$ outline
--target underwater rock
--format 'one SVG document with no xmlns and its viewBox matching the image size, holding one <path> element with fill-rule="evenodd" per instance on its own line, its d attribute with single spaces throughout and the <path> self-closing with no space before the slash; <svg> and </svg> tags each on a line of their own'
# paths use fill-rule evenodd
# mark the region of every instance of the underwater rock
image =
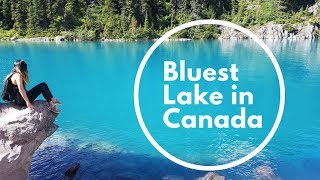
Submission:
<svg viewBox="0 0 320 180">
<path fill-rule="evenodd" d="M 76 175 L 76 174 L 80 167 L 80 165 L 81 164 L 77 163 L 75 165 L 70 168 L 64 173 L 65 177 L 65 179 L 73 179 Z"/>
<path fill-rule="evenodd" d="M 256 175 L 256 179 L 259 180 L 276 180 L 281 179 L 277 177 L 273 171 L 271 167 L 264 165 L 262 166 L 260 166 L 255 169 Z"/>
<path fill-rule="evenodd" d="M 224 176 L 220 176 L 220 175 L 214 172 L 210 172 L 208 173 L 203 177 L 197 179 L 200 180 L 225 180 L 225 177 Z"/>
<path fill-rule="evenodd" d="M 45 139 L 54 133 L 58 127 L 58 126 L 53 123 L 57 115 L 48 110 L 48 103 L 44 101 L 36 101 L 32 104 L 36 110 L 32 111 L 25 107 L 18 106 L 12 103 L 0 104 L 0 179 L 13 180 L 27 179 L 31 165 L 32 155 L 42 143 Z"/>
</svg>

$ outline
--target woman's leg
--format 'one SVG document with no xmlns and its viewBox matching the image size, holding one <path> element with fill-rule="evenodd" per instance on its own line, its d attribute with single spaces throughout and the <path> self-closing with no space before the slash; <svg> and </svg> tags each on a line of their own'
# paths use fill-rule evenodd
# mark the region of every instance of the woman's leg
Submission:
<svg viewBox="0 0 320 180">
<path fill-rule="evenodd" d="M 46 83 L 41 83 L 39 84 L 28 91 L 27 94 L 28 97 L 30 102 L 33 102 L 41 93 L 43 96 L 46 100 L 51 106 L 54 106 L 53 100 L 53 96 L 51 92 Z"/>
</svg>

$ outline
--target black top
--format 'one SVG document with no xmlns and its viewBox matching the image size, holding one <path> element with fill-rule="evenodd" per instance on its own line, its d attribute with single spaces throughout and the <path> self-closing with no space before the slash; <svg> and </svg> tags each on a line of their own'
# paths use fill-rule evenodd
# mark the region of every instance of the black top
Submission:
<svg viewBox="0 0 320 180">
<path fill-rule="evenodd" d="M 13 73 L 9 76 L 8 81 L 8 87 L 10 90 L 13 89 L 18 88 L 18 86 L 13 84 L 11 79 L 12 77 L 15 73 Z"/>
<path fill-rule="evenodd" d="M 2 99 L 6 101 L 6 102 L 10 102 L 14 101 L 19 93 L 18 86 L 13 84 L 11 80 L 12 75 L 14 75 L 14 73 L 10 73 L 12 74 L 9 74 L 7 78 L 5 79 L 2 93 Z"/>
<path fill-rule="evenodd" d="M 11 81 L 12 76 L 16 73 L 13 73 L 9 76 L 8 81 L 7 88 L 7 92 L 12 96 L 10 97 L 15 98 L 17 94 L 18 92 L 19 94 L 18 86 L 13 84 L 12 79 Z"/>
</svg>

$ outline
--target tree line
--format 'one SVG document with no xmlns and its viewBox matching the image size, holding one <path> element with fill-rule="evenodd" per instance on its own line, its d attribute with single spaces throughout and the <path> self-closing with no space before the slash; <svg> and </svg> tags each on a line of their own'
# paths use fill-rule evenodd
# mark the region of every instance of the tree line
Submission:
<svg viewBox="0 0 320 180">
<path fill-rule="evenodd" d="M 271 21 L 283 24 L 292 24 L 312 19 L 312 23 L 318 23 L 318 16 L 315 17 L 307 12 L 307 8 L 315 3 L 315 0 L 307 0 L 303 1 L 297 0 L 0 0 L 0 37 L 10 37 L 14 36 L 21 37 L 49 36 L 64 35 L 70 38 L 85 40 L 93 40 L 103 37 L 108 38 L 141 39 L 145 38 L 148 39 L 157 37 L 173 27 L 186 22 L 199 19 L 221 19 L 231 21 L 247 27 L 254 26 L 259 26 Z M 214 38 L 219 34 L 219 29 L 211 26 L 201 26 L 180 32 L 177 37 L 205 39 Z"/>
</svg>

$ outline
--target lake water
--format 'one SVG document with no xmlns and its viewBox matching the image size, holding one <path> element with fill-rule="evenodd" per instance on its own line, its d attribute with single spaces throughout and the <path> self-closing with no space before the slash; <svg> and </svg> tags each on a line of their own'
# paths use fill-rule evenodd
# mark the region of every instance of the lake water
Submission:
<svg viewBox="0 0 320 180">
<path fill-rule="evenodd" d="M 135 76 L 142 58 L 153 42 L 100 43 L 86 42 L 82 43 L 0 43 L 0 79 L 10 72 L 14 60 L 20 58 L 25 59 L 28 63 L 31 82 L 27 89 L 43 81 L 47 82 L 54 95 L 63 102 L 62 112 L 55 121 L 60 127 L 39 149 L 34 155 L 29 179 L 60 179 L 65 170 L 77 162 L 82 165 L 75 179 L 110 179 L 117 176 L 140 176 L 146 179 L 160 179 L 168 174 L 193 179 L 202 176 L 207 172 L 193 170 L 179 166 L 162 156 L 149 142 L 142 132 L 136 117 L 133 102 L 133 89 Z M 149 131 L 161 146 L 177 157 L 192 163 L 208 165 L 216 165 L 230 162 L 244 156 L 257 147 L 266 136 L 274 122 L 279 105 L 279 88 L 276 74 L 271 62 L 263 51 L 251 40 L 233 41 L 217 41 L 166 42 L 157 49 L 147 64 L 141 79 L 140 96 L 141 111 Z M 240 166 L 217 172 L 229 179 L 255 179 L 255 168 L 261 165 L 267 165 L 273 168 L 276 174 L 283 179 L 318 179 L 320 166 L 320 121 L 318 117 L 318 108 L 320 81 L 320 41 L 298 40 L 300 41 L 265 41 L 275 55 L 283 72 L 286 88 L 286 105 L 281 124 L 273 139 L 258 155 Z M 221 106 L 207 105 L 194 106 L 170 105 L 163 105 L 163 60 L 172 60 L 178 63 L 181 59 L 186 60 L 187 67 L 211 67 L 215 68 L 228 67 L 233 63 L 239 68 L 239 82 L 199 82 L 202 91 L 219 91 L 225 94 L 224 102 Z M 247 109 L 247 114 L 263 114 L 263 129 L 229 129 L 223 130 L 215 128 L 193 129 L 170 129 L 162 121 L 162 115 L 170 107 L 181 107 L 181 115 L 175 117 L 180 118 L 185 114 L 209 114 L 213 116 L 220 114 L 236 115 L 240 113 L 240 105 L 234 106 L 229 105 L 232 84 L 236 84 L 239 91 L 251 91 L 254 95 L 254 105 L 244 105 Z M 170 82 L 170 97 L 174 98 L 175 93 L 193 90 L 191 82 Z"/>
</svg>

